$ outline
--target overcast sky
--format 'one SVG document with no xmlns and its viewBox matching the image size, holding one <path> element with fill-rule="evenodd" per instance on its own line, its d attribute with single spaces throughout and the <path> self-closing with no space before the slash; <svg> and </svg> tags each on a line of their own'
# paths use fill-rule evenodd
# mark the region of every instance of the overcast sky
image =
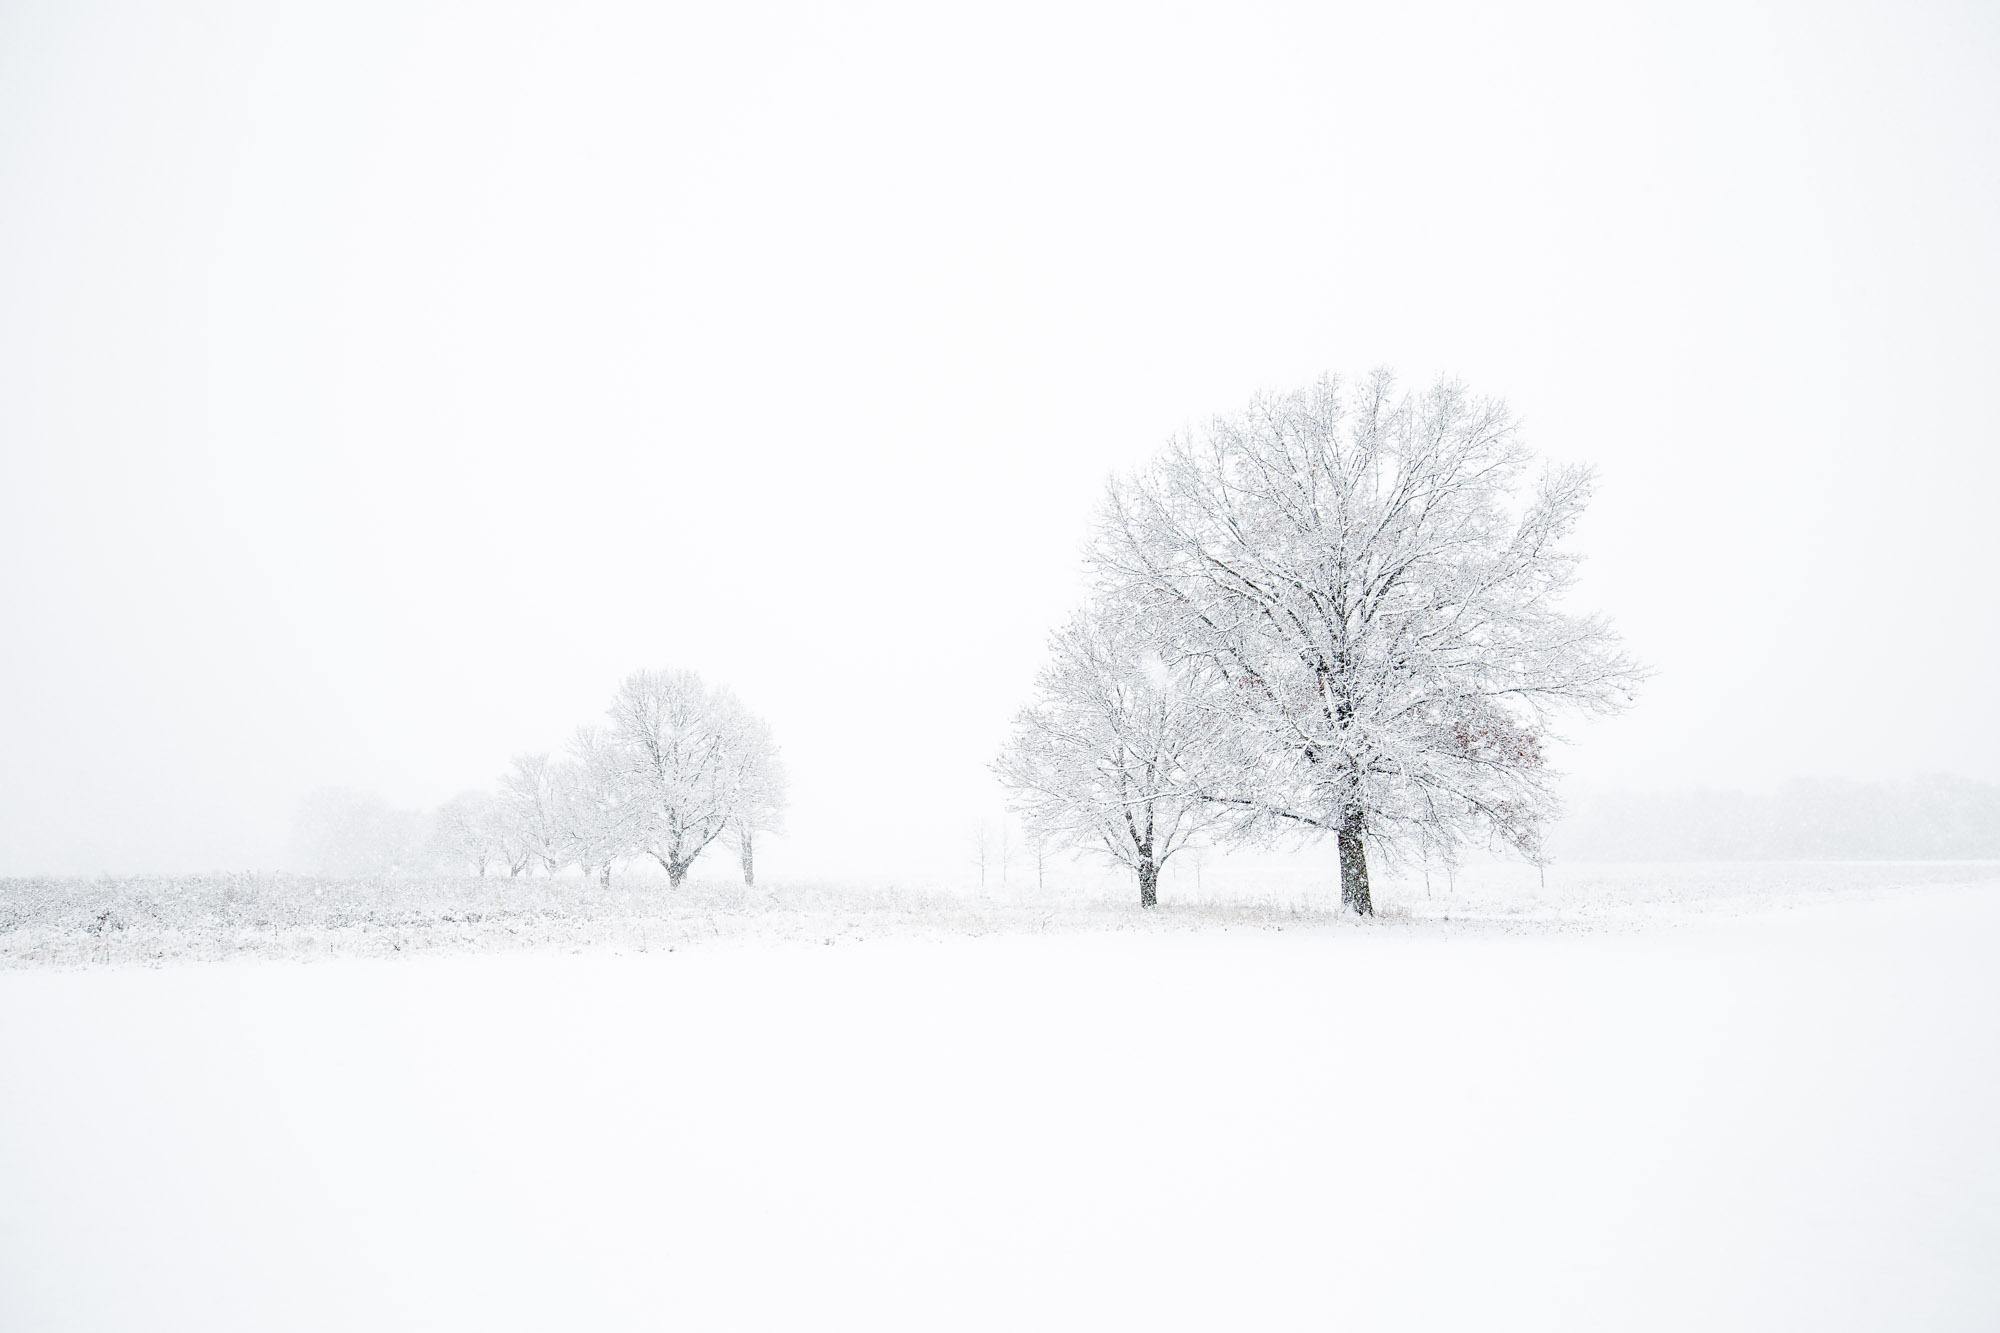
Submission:
<svg viewBox="0 0 2000 1333">
<path fill-rule="evenodd" d="M 267 866 L 284 863 L 294 807 L 313 788 L 348 785 L 420 807 L 493 780 L 514 752 L 558 747 L 635 667 L 685 665 L 732 686 L 775 726 L 794 776 L 793 836 L 762 858 L 773 870 L 914 873 L 963 861 L 969 823 L 1000 800 L 986 768 L 1081 580 L 1078 553 L 1104 482 L 1186 425 L 1327 370 L 1454 374 L 1513 403 L 1540 452 L 1599 468 L 1580 605 L 1606 609 L 1658 674 L 1629 715 L 1580 728 L 1562 760 L 1581 787 L 1769 786 L 1789 776 L 2000 775 L 1994 368 L 2000 356 L 2000 10 L 1981 4 L 1592 6 L 998 6 L 977 19 L 927 6 L 272 4 L 16 3 L 0 12 L 0 873 Z"/>
</svg>

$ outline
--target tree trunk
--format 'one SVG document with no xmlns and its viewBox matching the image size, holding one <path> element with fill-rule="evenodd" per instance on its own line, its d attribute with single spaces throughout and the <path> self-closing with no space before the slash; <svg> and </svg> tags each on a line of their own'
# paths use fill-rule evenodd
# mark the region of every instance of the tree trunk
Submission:
<svg viewBox="0 0 2000 1333">
<path fill-rule="evenodd" d="M 667 865 L 671 889 L 679 890 L 688 872 L 689 865 L 676 861 L 670 861 Z"/>
<path fill-rule="evenodd" d="M 1340 867 L 1342 905 L 1364 916 L 1373 915 L 1365 851 L 1365 817 L 1359 808 L 1351 808 L 1345 814 L 1337 838 Z"/>
<path fill-rule="evenodd" d="M 750 831 L 746 828 L 742 831 L 740 843 L 741 861 L 744 883 L 748 886 L 754 886 L 753 851 L 753 839 Z"/>
<path fill-rule="evenodd" d="M 1138 867 L 1138 873 L 1140 888 L 1140 902 L 1142 909 L 1156 908 L 1157 902 L 1157 890 L 1158 868 L 1151 858 L 1143 858 Z"/>
<path fill-rule="evenodd" d="M 600 885 L 604 888 L 609 888 L 611 883 L 612 865 L 608 860 L 601 868 L 600 873 Z"/>
</svg>

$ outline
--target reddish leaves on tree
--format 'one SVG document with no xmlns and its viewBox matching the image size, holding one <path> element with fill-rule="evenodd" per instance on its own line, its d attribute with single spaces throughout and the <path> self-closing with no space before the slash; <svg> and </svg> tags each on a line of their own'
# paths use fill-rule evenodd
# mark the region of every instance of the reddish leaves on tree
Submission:
<svg viewBox="0 0 2000 1333">
<path fill-rule="evenodd" d="M 1540 768 L 1543 763 L 1541 736 L 1497 712 L 1482 712 L 1472 716 L 1461 716 L 1452 723 L 1452 739 L 1457 752 L 1465 758 L 1478 762 L 1520 767 Z"/>
</svg>

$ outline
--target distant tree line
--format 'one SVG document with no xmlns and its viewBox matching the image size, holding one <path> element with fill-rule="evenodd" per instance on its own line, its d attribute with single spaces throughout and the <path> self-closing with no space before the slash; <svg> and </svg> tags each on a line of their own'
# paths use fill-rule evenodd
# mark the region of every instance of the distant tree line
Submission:
<svg viewBox="0 0 2000 1333">
<path fill-rule="evenodd" d="M 787 799 L 787 779 L 770 728 L 727 690 L 709 687 L 691 670 L 639 671 L 622 682 L 601 726 L 580 727 L 564 754 L 518 754 L 494 791 L 464 792 L 427 817 L 349 793 L 323 793 L 304 806 L 295 836 L 302 858 L 321 872 L 352 875 L 428 869 L 553 876 L 572 866 L 608 885 L 615 866 L 641 858 L 657 861 L 677 889 L 703 852 L 720 841 L 735 851 L 745 884 L 754 883 L 756 850 L 762 835 L 780 830 Z"/>
<path fill-rule="evenodd" d="M 1565 858 L 1609 861 L 1768 860 L 1867 860 L 2000 859 L 2000 784 L 1941 775 L 1899 782 L 1798 779 L 1771 794 L 1702 790 L 1657 793 L 1613 792 L 1586 798 L 1560 826 L 1555 839 Z"/>
</svg>

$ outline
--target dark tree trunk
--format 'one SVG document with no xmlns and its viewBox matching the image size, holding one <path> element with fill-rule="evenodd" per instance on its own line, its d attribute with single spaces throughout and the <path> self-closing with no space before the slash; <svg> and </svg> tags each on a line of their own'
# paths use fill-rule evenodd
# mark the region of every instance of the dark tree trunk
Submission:
<svg viewBox="0 0 2000 1333">
<path fill-rule="evenodd" d="M 653 852 L 654 858 L 668 872 L 670 888 L 679 889 L 691 866 L 691 862 L 682 862 L 675 853 L 664 854 Z"/>
<path fill-rule="evenodd" d="M 1158 866 L 1149 858 L 1143 858 L 1138 867 L 1138 873 L 1140 889 L 1140 904 L 1143 909 L 1151 909 L 1157 906 L 1157 890 Z"/>
<path fill-rule="evenodd" d="M 1345 814 L 1337 839 L 1340 867 L 1342 905 L 1364 916 L 1373 915 L 1365 851 L 1365 817 L 1359 809 L 1350 809 Z"/>
<path fill-rule="evenodd" d="M 746 829 L 742 832 L 740 850 L 743 879 L 746 886 L 754 886 L 753 851 L 753 841 L 751 833 Z"/>
</svg>

